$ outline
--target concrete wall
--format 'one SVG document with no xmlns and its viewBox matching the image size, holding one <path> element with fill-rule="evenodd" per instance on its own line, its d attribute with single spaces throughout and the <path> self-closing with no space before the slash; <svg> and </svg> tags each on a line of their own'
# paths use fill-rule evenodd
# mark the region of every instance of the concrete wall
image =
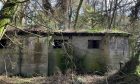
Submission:
<svg viewBox="0 0 140 84">
<path fill-rule="evenodd" d="M 70 46 L 67 50 L 66 47 L 55 49 L 52 47 L 49 48 L 49 49 L 51 53 L 49 55 L 51 61 L 52 59 L 51 63 L 49 63 L 52 69 L 49 71 L 56 72 L 60 70 L 61 70 L 67 66 L 67 68 L 70 68 L 69 64 L 68 64 L 64 62 L 69 62 L 70 60 L 74 60 L 75 63 L 71 63 L 71 62 L 69 63 L 74 64 L 74 69 L 77 68 L 76 70 L 80 72 L 81 71 L 86 73 L 91 72 L 91 73 L 95 71 L 99 71 L 103 72 L 106 71 L 106 66 L 109 59 L 109 52 L 105 50 L 109 50 L 108 45 L 108 44 L 105 45 L 104 43 L 106 39 L 103 38 L 105 37 L 99 36 L 78 36 L 66 37 L 56 36 L 54 37 L 55 41 L 57 38 L 57 40 L 61 39 L 68 40 L 68 46 Z M 88 40 L 100 40 L 100 45 L 99 49 L 89 49 L 88 46 Z M 64 57 L 65 59 L 63 60 L 62 60 Z M 64 65 L 64 63 L 66 64 L 68 65 Z M 64 61 L 66 59 L 67 59 L 68 60 Z"/>
<path fill-rule="evenodd" d="M 61 70 L 59 65 L 60 65 L 62 61 L 61 59 L 65 56 L 66 56 L 70 58 L 74 59 L 76 56 L 76 64 L 74 65 L 78 65 L 79 71 L 83 71 L 87 73 L 89 72 L 93 72 L 98 71 L 103 72 L 103 73 L 108 70 L 113 70 L 120 69 L 120 62 L 124 62 L 124 63 L 128 61 L 129 59 L 129 53 L 128 38 L 126 37 L 122 37 L 100 36 L 79 36 L 65 37 L 57 36 L 53 38 L 56 39 L 61 39 L 68 40 L 69 45 L 71 46 L 72 50 L 70 49 L 65 50 L 65 48 L 64 47 L 60 49 L 55 49 L 51 48 L 51 57 L 53 57 L 54 55 L 53 62 L 52 60 L 54 66 L 52 70 L 51 71 L 55 70 L 53 71 Z M 99 49 L 89 49 L 88 46 L 88 40 L 100 40 L 100 45 Z M 70 54 L 68 53 L 69 54 L 65 54 L 70 51 L 74 52 Z M 69 57 L 71 54 L 75 57 Z"/>
<path fill-rule="evenodd" d="M 48 46 L 47 46 L 48 44 L 46 40 L 48 39 L 46 37 L 42 38 L 34 37 L 18 37 L 20 38 L 12 38 L 13 42 L 14 40 L 15 39 L 15 41 L 16 39 L 15 44 L 14 44 L 9 47 L 5 49 L 0 49 L 0 51 L 2 54 L 0 56 L 1 60 L 0 58 L 0 73 L 2 74 L 8 72 L 8 73 L 17 74 L 22 74 L 24 76 L 41 75 L 39 74 L 47 75 L 48 65 Z M 19 42 L 20 44 L 19 46 L 18 44 Z M 18 43 L 17 42 L 18 40 Z"/>
<path fill-rule="evenodd" d="M 11 39 L 15 41 L 15 43 L 19 42 L 20 46 L 12 43 L 9 48 L 1 49 L 0 50 L 1 55 L 0 56 L 0 72 L 1 74 L 7 72 L 17 74 L 21 73 L 22 74 L 26 76 L 38 75 L 42 74 L 43 75 L 50 75 L 61 71 L 64 73 L 68 68 L 72 68 L 75 69 L 80 72 L 80 71 L 85 72 L 90 72 L 92 73 L 96 71 L 105 72 L 108 68 L 111 69 L 119 69 L 119 65 L 120 61 L 124 62 L 128 61 L 129 52 L 128 39 L 127 37 L 120 37 L 100 36 L 54 36 L 51 42 L 50 43 L 48 43 L 48 38 L 46 37 L 40 37 L 42 38 L 34 37 L 24 37 L 22 36 L 17 38 L 13 38 Z M 61 39 L 68 40 L 67 45 L 66 45 L 59 49 L 59 48 L 54 49 L 53 46 L 53 39 L 57 40 Z M 89 49 L 88 46 L 88 40 L 100 40 L 100 45 L 99 49 Z M 48 47 L 49 44 L 51 45 Z"/>
<path fill-rule="evenodd" d="M 23 43 L 23 56 L 22 69 L 22 73 L 27 74 L 33 75 L 37 75 L 42 74 L 47 75 L 48 63 L 48 45 L 47 41 L 48 42 L 46 37 L 42 38 L 34 37 L 30 37 L 28 38 L 24 38 Z"/>
<path fill-rule="evenodd" d="M 48 63 L 48 75 L 50 75 L 54 74 L 55 71 L 56 73 L 59 72 L 63 71 L 61 72 L 66 71 L 64 70 L 68 68 L 68 65 L 67 67 L 64 65 L 68 63 L 66 62 L 70 61 L 69 58 L 69 57 L 71 54 L 67 51 L 69 51 L 64 44 L 63 46 L 62 44 L 62 48 L 53 48 L 54 42 L 53 44 L 53 40 L 64 40 L 62 39 L 69 41 L 67 42 L 70 46 L 71 45 L 71 41 L 72 41 L 69 37 L 65 37 L 64 35 L 64 37 L 60 36 L 57 36 L 53 37 L 51 44 L 50 42 L 51 45 L 49 47 L 49 51 L 48 55 L 49 53 L 48 60 L 49 58 Z M 68 61 L 67 59 L 67 58 L 64 57 L 68 57 Z"/>
<path fill-rule="evenodd" d="M 102 71 L 100 72 L 104 71 L 103 72 L 105 71 L 107 62 L 106 61 L 108 58 L 108 56 L 103 55 L 103 51 L 106 47 L 107 46 L 103 46 L 103 41 L 104 41 L 103 37 L 99 36 L 83 36 L 85 37 L 81 36 L 74 36 L 72 40 L 72 43 L 74 47 L 75 55 L 79 57 L 80 58 L 82 58 L 83 56 L 84 60 L 83 62 L 84 69 L 83 71 L 87 72 Z M 99 49 L 89 49 L 88 46 L 88 40 L 100 40 L 100 45 Z"/>
<path fill-rule="evenodd" d="M 128 38 L 126 37 L 110 37 L 109 45 L 110 59 L 110 67 L 113 69 L 120 69 L 120 64 L 121 62 L 123 66 L 129 59 L 129 49 Z"/>
</svg>

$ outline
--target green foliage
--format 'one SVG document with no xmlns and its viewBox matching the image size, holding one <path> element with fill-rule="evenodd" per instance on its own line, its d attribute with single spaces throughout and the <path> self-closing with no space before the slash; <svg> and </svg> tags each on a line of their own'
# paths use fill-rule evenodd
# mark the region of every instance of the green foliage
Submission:
<svg viewBox="0 0 140 84">
<path fill-rule="evenodd" d="M 77 24 L 77 28 L 84 29 L 97 27 L 98 26 L 99 27 L 101 25 L 104 18 L 104 15 L 103 15 L 97 11 L 90 5 L 86 4 L 83 8 L 83 13 L 79 15 L 79 19 Z"/>
<path fill-rule="evenodd" d="M 86 55 L 82 57 L 81 57 L 74 55 L 73 57 L 75 66 L 77 73 L 84 73 L 86 71 L 85 68 L 86 67 L 85 64 L 85 59 Z"/>
<path fill-rule="evenodd" d="M 85 5 L 85 10 L 87 13 L 91 13 L 95 12 L 93 8 L 94 7 L 92 7 L 89 5 Z"/>
<path fill-rule="evenodd" d="M 4 34 L 6 30 L 5 27 L 10 21 L 10 19 L 6 18 L 5 19 L 1 19 L 0 22 L 0 40 Z"/>
<path fill-rule="evenodd" d="M 8 18 L 4 18 L 6 19 L 1 19 L 0 22 L 0 27 L 4 27 L 6 24 L 10 22 L 10 19 Z"/>
<path fill-rule="evenodd" d="M 140 65 L 138 66 L 137 66 L 135 74 L 139 75 L 140 77 Z"/>
</svg>

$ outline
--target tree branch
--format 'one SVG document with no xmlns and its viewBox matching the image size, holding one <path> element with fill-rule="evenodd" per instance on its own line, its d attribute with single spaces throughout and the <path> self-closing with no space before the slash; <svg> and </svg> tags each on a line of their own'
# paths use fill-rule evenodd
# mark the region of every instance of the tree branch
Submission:
<svg viewBox="0 0 140 84">
<path fill-rule="evenodd" d="M 84 0 L 80 0 L 77 10 L 76 15 L 74 26 L 74 30 L 76 27 L 78 18 L 80 9 L 82 5 L 83 1 Z"/>
</svg>

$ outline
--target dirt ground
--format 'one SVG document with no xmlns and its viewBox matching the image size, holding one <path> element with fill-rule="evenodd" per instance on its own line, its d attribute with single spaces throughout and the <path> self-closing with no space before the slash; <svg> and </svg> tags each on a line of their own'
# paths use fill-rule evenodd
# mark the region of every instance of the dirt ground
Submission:
<svg viewBox="0 0 140 84">
<path fill-rule="evenodd" d="M 116 76 L 105 76 L 89 75 L 84 75 L 80 76 L 82 75 L 77 76 L 77 75 L 70 74 L 68 75 L 56 75 L 48 77 L 37 77 L 27 78 L 23 78 L 15 76 L 12 77 L 0 76 L 0 84 L 140 84 L 140 77 L 139 77 L 135 75 Z"/>
</svg>

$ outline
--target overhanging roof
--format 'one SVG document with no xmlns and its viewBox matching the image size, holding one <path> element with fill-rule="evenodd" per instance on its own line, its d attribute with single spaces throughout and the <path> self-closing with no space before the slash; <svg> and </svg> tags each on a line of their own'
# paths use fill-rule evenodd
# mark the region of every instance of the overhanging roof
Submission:
<svg viewBox="0 0 140 84">
<path fill-rule="evenodd" d="M 131 35 L 130 33 L 124 32 L 94 32 L 80 31 L 65 31 L 57 32 L 59 31 L 55 32 L 48 32 L 47 30 L 43 30 L 38 28 L 37 29 L 35 28 L 33 29 L 18 29 L 8 30 L 7 29 L 6 34 L 10 35 L 9 34 L 26 35 L 34 35 L 35 34 L 43 36 L 51 35 L 60 36 L 103 36 L 107 35 L 114 36 L 118 36 L 127 37 Z"/>
</svg>

